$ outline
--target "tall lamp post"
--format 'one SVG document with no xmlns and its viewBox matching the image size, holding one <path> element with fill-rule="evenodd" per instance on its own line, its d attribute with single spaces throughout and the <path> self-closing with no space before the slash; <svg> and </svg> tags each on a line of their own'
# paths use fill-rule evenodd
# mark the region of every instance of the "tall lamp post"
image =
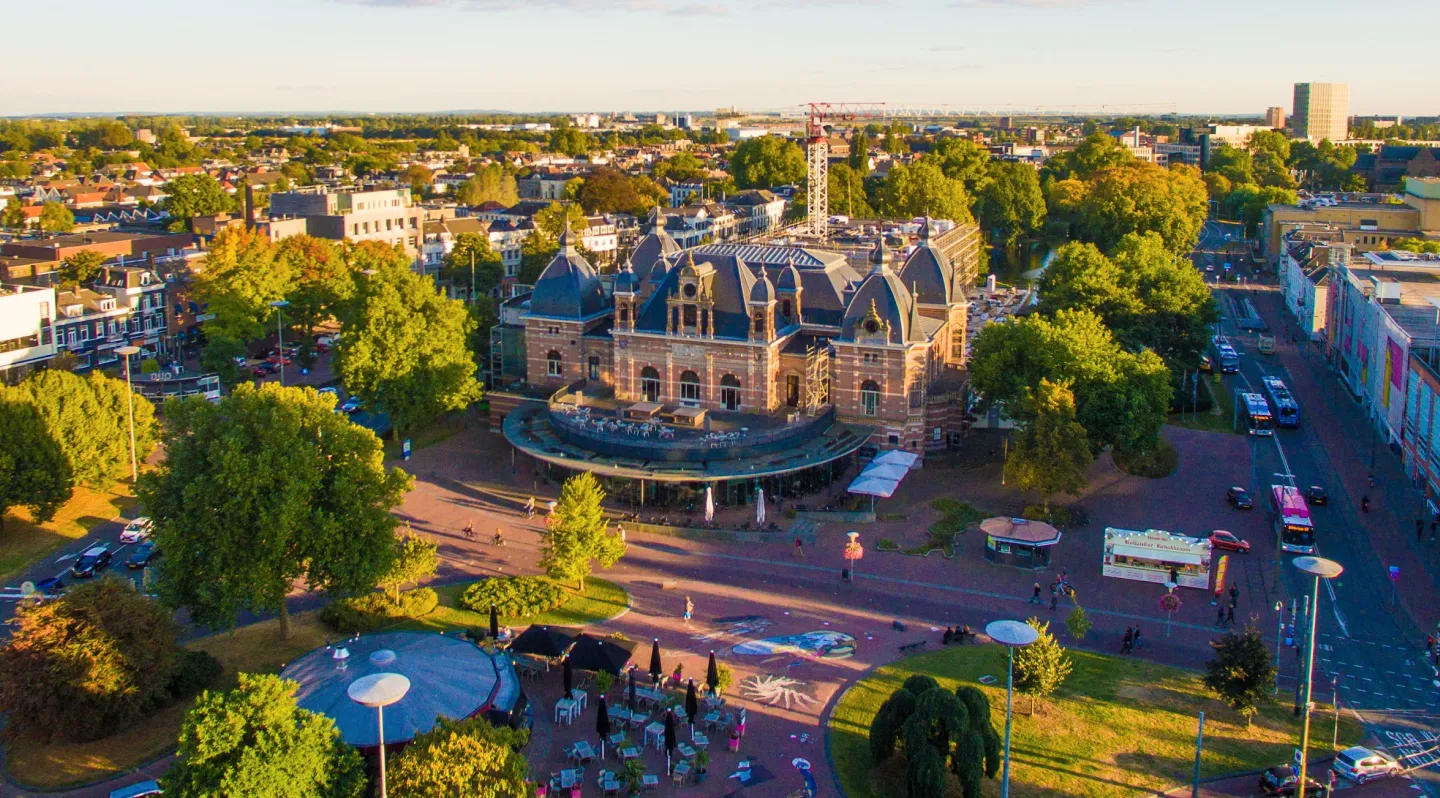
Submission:
<svg viewBox="0 0 1440 798">
<path fill-rule="evenodd" d="M 127 387 L 127 399 L 130 442 L 130 456 L 132 468 L 132 485 L 138 480 L 138 470 L 135 439 L 133 401 L 133 388 L 131 378 L 131 356 L 139 353 L 141 348 L 131 345 L 119 347 L 115 350 L 117 354 L 123 356 L 125 361 L 125 372 Z"/>
<path fill-rule="evenodd" d="M 1013 692 L 1013 666 L 1015 649 L 1033 644 L 1038 638 L 1038 632 L 1026 623 L 1010 620 L 1002 620 L 989 623 L 986 627 L 986 633 L 995 642 L 1005 646 L 1009 649 L 1009 660 L 1007 676 L 1007 697 L 1001 798 L 1008 798 L 1010 778 L 1010 751 Z"/>
<path fill-rule="evenodd" d="M 1338 577 L 1343 571 L 1343 567 L 1334 561 L 1319 557 L 1303 556 L 1294 559 L 1293 564 L 1301 571 L 1314 577 L 1310 606 L 1305 677 L 1304 681 L 1302 734 L 1300 748 L 1300 758 L 1298 768 L 1297 793 L 1303 794 L 1307 776 L 1308 758 L 1308 745 L 1312 704 L 1312 687 L 1316 626 L 1318 614 L 1319 582 L 1323 578 L 1328 580 Z"/>
<path fill-rule="evenodd" d="M 286 299 L 271 301 L 269 305 L 277 309 L 277 348 L 279 367 L 279 381 L 282 388 L 285 384 L 285 363 L 286 357 L 283 342 L 283 309 L 290 304 Z"/>
<path fill-rule="evenodd" d="M 380 784 L 379 789 L 379 798 L 386 798 L 386 782 L 385 743 L 383 721 L 383 708 L 394 704 L 403 698 L 411 686 L 408 678 L 400 674 L 392 673 L 376 673 L 359 678 L 348 687 L 347 692 L 350 699 L 359 704 L 377 709 Z"/>
</svg>

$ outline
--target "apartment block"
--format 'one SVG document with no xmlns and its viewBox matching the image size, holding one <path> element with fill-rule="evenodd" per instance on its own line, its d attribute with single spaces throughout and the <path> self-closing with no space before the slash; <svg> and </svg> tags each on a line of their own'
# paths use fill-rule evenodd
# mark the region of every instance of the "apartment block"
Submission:
<svg viewBox="0 0 1440 798">
<path fill-rule="evenodd" d="M 402 189 L 359 190 L 312 187 L 293 191 L 272 194 L 270 199 L 271 235 L 281 230 L 281 236 L 303 232 L 312 236 L 334 240 L 375 241 L 402 247 L 410 257 L 419 257 L 422 243 L 423 209 L 413 206 L 409 192 Z M 304 230 L 299 230 L 293 219 L 305 219 Z"/>
<path fill-rule="evenodd" d="M 1292 126 L 1294 138 L 1318 142 L 1324 140 L 1339 142 L 1348 139 L 1349 85 L 1342 83 L 1296 83 L 1294 87 Z"/>
</svg>

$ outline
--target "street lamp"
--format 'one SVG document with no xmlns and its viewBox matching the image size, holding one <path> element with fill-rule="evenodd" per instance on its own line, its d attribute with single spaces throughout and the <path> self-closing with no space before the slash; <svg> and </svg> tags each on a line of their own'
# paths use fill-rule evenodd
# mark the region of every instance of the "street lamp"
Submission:
<svg viewBox="0 0 1440 798">
<path fill-rule="evenodd" d="M 1010 620 L 1002 620 L 989 623 L 986 627 L 986 633 L 995 642 L 1005 646 L 1009 649 L 1009 660 L 1007 678 L 1007 699 L 1001 798 L 1009 798 L 1011 725 L 1013 694 L 1013 666 L 1015 649 L 1033 644 L 1038 638 L 1038 632 L 1026 623 Z"/>
<path fill-rule="evenodd" d="M 1316 627 L 1318 612 L 1319 584 L 1321 578 L 1329 580 L 1338 577 L 1343 571 L 1343 567 L 1334 561 L 1319 557 L 1304 556 L 1295 558 L 1293 564 L 1301 571 L 1314 577 L 1310 605 L 1306 666 L 1304 686 L 1302 734 L 1298 769 L 1297 794 L 1303 794 L 1307 776 L 1308 743 L 1310 726 L 1312 687 Z"/>
<path fill-rule="evenodd" d="M 383 721 L 383 707 L 395 704 L 403 698 L 411 686 L 409 679 L 403 675 L 394 673 L 376 673 L 359 678 L 348 687 L 347 692 L 350 699 L 359 704 L 377 709 L 380 784 L 379 793 L 380 798 L 386 798 L 385 743 Z"/>
<path fill-rule="evenodd" d="M 287 300 L 282 299 L 269 302 L 269 305 L 277 309 L 277 349 L 279 365 L 279 381 L 282 388 L 285 384 L 284 377 L 285 355 L 283 343 L 283 309 L 290 304 Z"/>
<path fill-rule="evenodd" d="M 135 440 L 133 401 L 133 388 L 131 380 L 131 356 L 139 353 L 141 348 L 131 345 L 119 347 L 115 350 L 117 354 L 123 356 L 125 360 L 125 371 L 127 387 L 127 402 L 129 417 L 130 450 L 132 470 L 132 486 L 138 480 L 138 471 Z"/>
</svg>

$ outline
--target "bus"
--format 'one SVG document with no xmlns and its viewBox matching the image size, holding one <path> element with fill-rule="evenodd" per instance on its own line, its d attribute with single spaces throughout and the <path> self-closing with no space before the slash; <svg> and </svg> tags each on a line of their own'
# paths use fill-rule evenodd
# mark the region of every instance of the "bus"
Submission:
<svg viewBox="0 0 1440 798">
<path fill-rule="evenodd" d="M 1273 418 L 1268 403 L 1263 395 L 1255 393 L 1241 393 L 1240 398 L 1240 405 L 1238 409 L 1243 418 L 1247 434 L 1265 436 L 1273 435 Z"/>
<path fill-rule="evenodd" d="M 1211 343 L 1214 354 L 1215 366 L 1222 373 L 1237 373 L 1239 369 L 1239 354 L 1224 335 L 1216 335 Z"/>
<path fill-rule="evenodd" d="M 1300 491 L 1291 486 L 1271 485 L 1271 501 L 1273 521 L 1282 551 L 1309 555 L 1314 553 L 1314 531 L 1306 501 Z"/>
<path fill-rule="evenodd" d="M 1272 376 L 1265 376 L 1262 381 L 1270 402 L 1274 410 L 1276 427 L 1297 428 L 1299 424 L 1299 412 L 1298 405 L 1289 389 L 1280 378 Z"/>
<path fill-rule="evenodd" d="M 167 376 L 162 373 L 150 375 L 150 379 L 137 379 L 133 381 L 134 392 L 159 404 L 170 398 L 184 398 L 192 396 L 202 396 L 212 402 L 218 402 L 221 396 L 221 385 L 219 376 L 215 373 L 180 377 Z"/>
</svg>

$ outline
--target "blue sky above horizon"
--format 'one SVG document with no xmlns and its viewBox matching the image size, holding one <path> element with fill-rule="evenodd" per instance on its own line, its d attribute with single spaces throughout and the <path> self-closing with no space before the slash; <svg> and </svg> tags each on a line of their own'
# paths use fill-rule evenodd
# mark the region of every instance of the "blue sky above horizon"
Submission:
<svg viewBox="0 0 1440 798">
<path fill-rule="evenodd" d="M 422 112 L 476 108 L 517 111 L 775 109 L 813 101 L 875 101 L 986 109 L 1102 105 L 1180 113 L 1259 114 L 1273 104 L 1290 109 L 1294 81 L 1349 82 L 1352 114 L 1440 115 L 1440 73 L 1428 61 L 1440 8 L 1433 0 L 1393 0 L 1379 7 L 1338 0 L 1208 0 L 581 0 L 247 0 L 237 3 L 155 0 L 137 7 L 106 0 L 49 0 L 22 4 L 7 13 L 8 30 L 49 33 L 7 37 L 7 80 L 0 82 L 0 115 L 91 112 Z"/>
</svg>

